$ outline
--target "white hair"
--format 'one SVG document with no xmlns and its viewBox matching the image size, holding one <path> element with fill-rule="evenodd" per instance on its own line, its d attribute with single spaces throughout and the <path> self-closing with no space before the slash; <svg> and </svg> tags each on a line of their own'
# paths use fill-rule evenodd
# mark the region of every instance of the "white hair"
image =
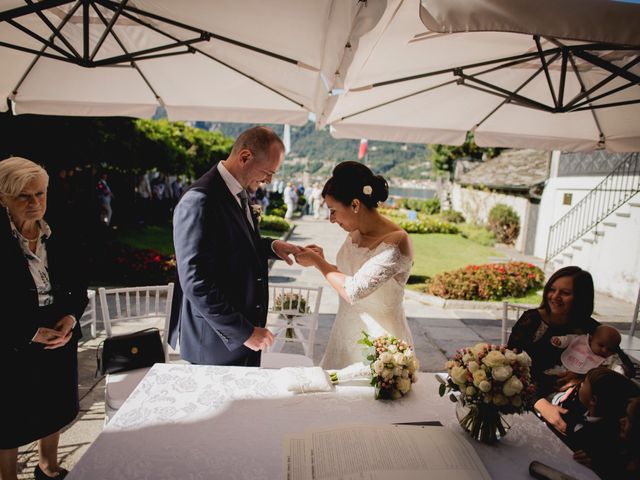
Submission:
<svg viewBox="0 0 640 480">
<path fill-rule="evenodd" d="M 19 194 L 32 179 L 39 177 L 45 178 L 48 184 L 49 176 L 44 168 L 37 164 L 27 159 L 20 157 L 11 157 L 4 160 L 0 161 L 0 195 L 15 196 Z"/>
</svg>

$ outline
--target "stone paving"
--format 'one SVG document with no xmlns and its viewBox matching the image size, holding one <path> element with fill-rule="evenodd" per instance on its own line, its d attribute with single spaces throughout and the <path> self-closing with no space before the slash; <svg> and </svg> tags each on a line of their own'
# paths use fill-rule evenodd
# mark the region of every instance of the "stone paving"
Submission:
<svg viewBox="0 0 640 480">
<path fill-rule="evenodd" d="M 430 304 L 427 296 L 407 290 L 405 296 L 405 309 L 414 338 L 415 348 L 423 371 L 442 371 L 445 361 L 456 349 L 482 341 L 499 343 L 501 306 L 497 303 L 495 309 L 453 308 L 443 308 Z M 63 465 L 70 470 L 101 431 L 104 423 L 104 380 L 95 378 L 96 350 L 105 335 L 99 317 L 98 324 L 98 338 L 91 339 L 88 328 L 79 350 L 81 411 L 75 422 L 64 431 L 61 438 L 60 453 Z M 314 268 L 304 268 L 297 265 L 289 266 L 279 261 L 274 263 L 270 273 L 270 282 L 278 284 L 292 284 L 324 287 L 314 354 L 314 362 L 318 363 L 323 354 L 338 306 L 338 295 L 326 282 L 320 273 Z M 304 217 L 295 221 L 296 227 L 288 241 L 303 245 L 314 243 L 323 247 L 327 259 L 333 262 L 346 234 L 339 226 L 331 224 L 326 220 L 316 220 L 311 217 Z M 599 320 L 611 323 L 624 331 L 628 325 L 634 305 L 604 296 L 598 295 L 596 299 L 596 308 Z M 31 479 L 37 458 L 36 443 L 20 448 L 19 467 L 21 479 Z M 521 255 L 505 249 L 504 254 L 510 257 L 522 259 Z M 528 258 L 533 263 L 539 264 L 540 259 Z"/>
</svg>

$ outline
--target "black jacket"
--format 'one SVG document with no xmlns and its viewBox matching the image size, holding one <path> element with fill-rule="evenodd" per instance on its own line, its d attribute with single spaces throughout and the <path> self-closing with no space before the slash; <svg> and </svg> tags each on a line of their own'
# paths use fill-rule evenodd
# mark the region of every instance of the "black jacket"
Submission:
<svg viewBox="0 0 640 480">
<path fill-rule="evenodd" d="M 53 307 L 55 314 L 48 324 L 44 325 L 38 312 L 38 296 L 35 284 L 29 270 L 27 261 L 19 244 L 12 234 L 8 217 L 4 211 L 0 211 L 0 264 L 2 268 L 3 286 L 0 290 L 0 318 L 3 333 L 0 337 L 0 351 L 4 355 L 24 349 L 30 342 L 38 328 L 42 326 L 51 327 L 64 315 L 73 314 L 79 322 L 88 301 L 86 292 L 87 284 L 84 269 L 86 261 L 77 249 L 63 233 L 55 230 L 55 225 L 52 225 L 52 234 L 46 241 L 49 274 L 54 298 Z M 81 333 L 79 323 L 73 334 L 79 337 Z"/>
</svg>

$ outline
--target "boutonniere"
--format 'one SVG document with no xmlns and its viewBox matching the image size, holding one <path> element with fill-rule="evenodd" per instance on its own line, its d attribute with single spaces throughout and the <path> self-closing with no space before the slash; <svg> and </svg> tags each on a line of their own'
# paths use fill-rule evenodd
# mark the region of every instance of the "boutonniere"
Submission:
<svg viewBox="0 0 640 480">
<path fill-rule="evenodd" d="M 262 206 L 259 204 L 253 204 L 249 207 L 251 207 L 251 212 L 252 216 L 256 219 L 257 222 L 260 222 L 263 213 Z"/>
</svg>

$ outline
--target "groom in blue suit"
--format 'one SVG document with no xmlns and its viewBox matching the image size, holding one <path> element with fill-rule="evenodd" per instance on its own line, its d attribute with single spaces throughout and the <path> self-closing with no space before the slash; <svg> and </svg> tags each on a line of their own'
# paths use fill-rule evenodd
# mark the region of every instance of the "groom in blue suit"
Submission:
<svg viewBox="0 0 640 480">
<path fill-rule="evenodd" d="M 284 146 L 281 140 L 270 128 L 254 127 L 244 132 L 237 138 L 227 159 L 220 162 L 195 182 L 180 200 L 174 211 L 173 232 L 179 283 L 175 293 L 169 332 L 170 343 L 174 348 L 179 337 L 181 357 L 194 364 L 258 366 L 260 362 L 260 351 L 272 345 L 274 337 L 265 327 L 268 303 L 268 258 L 281 259 L 292 265 L 289 255 L 299 252 L 299 247 L 286 242 L 261 237 L 257 222 L 247 203 L 248 193 L 255 191 L 261 182 L 269 183 L 284 158 Z"/>
</svg>

